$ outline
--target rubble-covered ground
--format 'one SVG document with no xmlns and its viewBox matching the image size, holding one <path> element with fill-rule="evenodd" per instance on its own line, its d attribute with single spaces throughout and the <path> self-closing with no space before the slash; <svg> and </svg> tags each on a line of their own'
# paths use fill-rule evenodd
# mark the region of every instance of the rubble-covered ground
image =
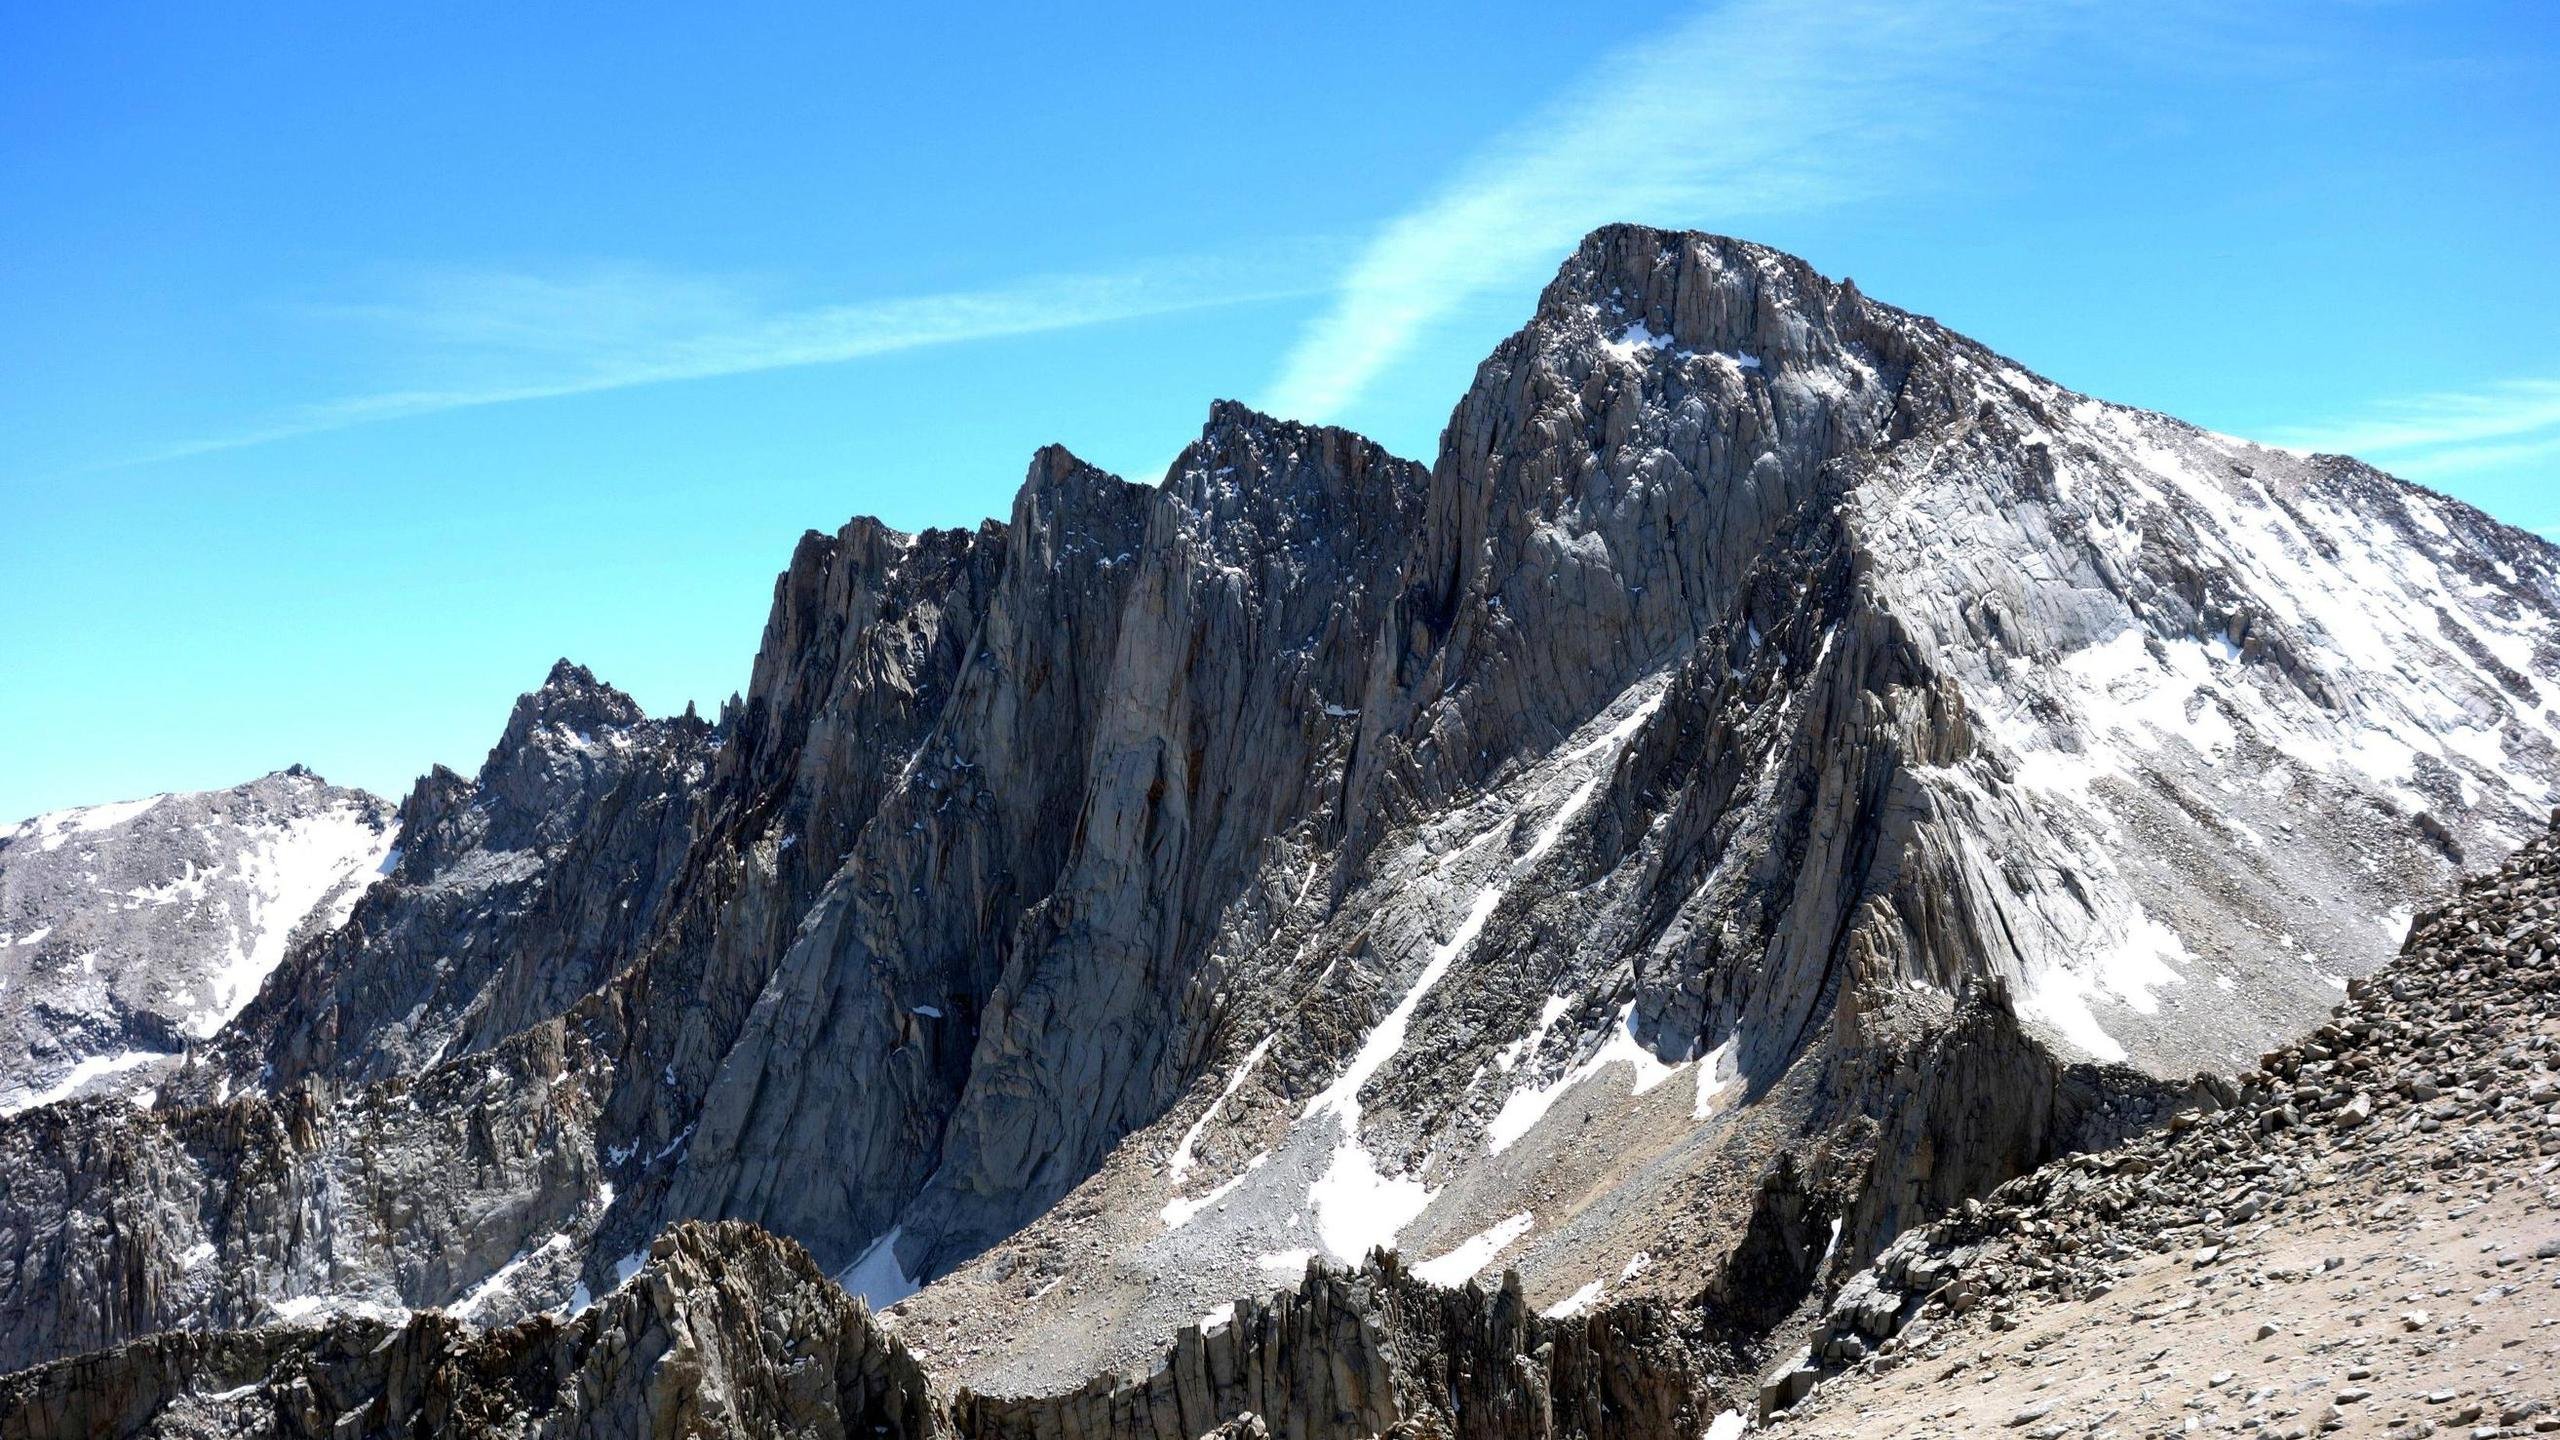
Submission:
<svg viewBox="0 0 2560 1440">
<path fill-rule="evenodd" d="M 1802 1364 L 1769 1380 L 1763 1404 L 1776 1404 L 1829 1370 L 1810 1400 L 1777 1416 L 1774 1428 L 1798 1436 L 1920 1436 L 2011 1431 L 2038 1438 L 2205 1433 L 2494 1436 L 2560 1431 L 2560 844 L 2546 836 L 2418 925 L 2401 958 L 2353 986 L 2335 1018 L 2223 1090 L 2224 1108 L 2182 1115 L 2169 1132 L 2039 1169 L 1895 1243 L 1837 1295 Z"/>
</svg>

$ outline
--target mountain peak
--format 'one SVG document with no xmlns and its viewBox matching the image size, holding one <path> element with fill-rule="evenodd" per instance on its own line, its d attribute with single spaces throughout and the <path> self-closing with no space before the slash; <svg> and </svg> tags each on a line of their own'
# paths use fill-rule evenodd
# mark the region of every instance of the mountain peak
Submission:
<svg viewBox="0 0 2560 1440">
<path fill-rule="evenodd" d="M 645 712 L 628 694 L 601 680 L 587 667 L 562 657 L 553 664 L 540 686 L 519 698 L 509 729 L 514 733 L 520 720 L 524 726 L 559 725 L 582 731 L 625 728 L 646 720 Z"/>
<path fill-rule="evenodd" d="M 1154 489 L 1124 479 L 1078 457 L 1063 445 L 1053 443 L 1036 450 L 1015 503 L 1009 528 L 1010 542 L 1016 546 L 1046 542 L 1072 550 L 1088 546 L 1109 546 L 1108 554 L 1124 548 Z"/>
<path fill-rule="evenodd" d="M 1227 398 L 1212 400 L 1200 436 L 1202 442 L 1216 442 L 1235 435 L 1252 435 L 1331 428 L 1313 426 L 1261 410 L 1243 401 Z"/>
<path fill-rule="evenodd" d="M 545 689 L 591 686 L 597 683 L 596 678 L 588 668 L 565 657 L 555 660 L 540 688 Z"/>
<path fill-rule="evenodd" d="M 1897 1232 L 2056 1154 L 2157 1122 L 2197 1067 L 2244 1060 L 2382 960 L 2463 857 L 2501 853 L 2560 796 L 2560 588 L 2550 557 L 2374 471 L 2299 459 L 2075 394 L 1777 251 L 1722 236 L 1613 225 L 1568 256 L 1534 315 L 1479 368 L 1426 469 L 1353 434 L 1219 401 L 1162 485 L 1130 484 L 1053 445 L 1033 455 L 1009 525 L 901 537 L 865 520 L 804 542 L 780 585 L 736 732 L 694 736 L 565 662 L 522 703 L 477 784 L 436 773 L 408 809 L 401 880 L 277 987 L 257 1044 L 226 1050 L 189 1091 L 347 1081 L 312 1130 L 255 1167 L 194 1148 L 133 1172 L 132 1227 L 88 1213 L 87 1145 L 23 1144 L 7 1157 L 41 1178 L 0 1195 L 0 1229 L 37 1239 L 0 1279 L 0 1364 L 95 1349 L 147 1326 L 243 1324 L 328 1295 L 469 1308 L 475 1326 L 596 1297 L 668 1223 L 711 1214 L 785 1230 L 874 1300 L 907 1295 L 900 1332 L 977 1393 L 1068 1392 L 1188 1332 L 1214 1357 L 1266 1332 L 1236 1300 L 1390 1245 L 1474 1315 L 1733 1300 L 1647 1329 L 1751 1353 L 1750 1317 L 1793 1312 Z M 158 1313 L 40 1302 L 91 1275 L 158 1274 L 178 1255 L 211 1257 Z M 329 1265 L 278 1269 L 302 1215 L 278 1193 L 351 1196 Z M 1068 1275 L 1140 1277 L 1105 1307 Z M 1496 1312 L 1466 1279 L 1510 1269 Z"/>
<path fill-rule="evenodd" d="M 1996 361 L 1986 349 L 1926 318 L 1868 299 L 1851 279 L 1833 279 L 1800 257 L 1751 241 L 1713 233 L 1616 223 L 1588 234 L 1542 293 L 1531 324 L 1515 340 L 1544 346 L 1558 341 L 1587 351 L 1594 343 L 1623 357 L 1639 347 L 1672 356 L 1720 354 L 1778 364 L 1811 364 L 1838 371 L 1863 365 L 1897 371 L 1926 353 L 1954 353 Z"/>
</svg>

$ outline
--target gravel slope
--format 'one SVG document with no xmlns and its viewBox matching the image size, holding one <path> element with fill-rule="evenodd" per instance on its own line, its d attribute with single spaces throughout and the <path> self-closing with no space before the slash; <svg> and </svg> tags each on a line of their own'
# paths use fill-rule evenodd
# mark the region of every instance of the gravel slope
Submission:
<svg viewBox="0 0 2560 1440">
<path fill-rule="evenodd" d="M 2560 841 L 2545 836 L 2418 925 L 2406 951 L 2384 971 L 2356 983 L 2334 1019 L 2221 1090 L 2224 1108 L 2183 1115 L 2172 1129 L 2114 1151 L 2050 1165 L 1898 1241 L 1839 1291 L 1799 1362 L 1763 1387 L 1764 1408 L 1820 1382 L 1810 1401 L 1775 1416 L 1775 1430 L 1809 1436 L 1989 1433 L 2013 1429 L 2039 1438 L 2251 1431 L 2262 1434 L 2522 1434 L 2560 1430 L 2560 862 Z"/>
</svg>

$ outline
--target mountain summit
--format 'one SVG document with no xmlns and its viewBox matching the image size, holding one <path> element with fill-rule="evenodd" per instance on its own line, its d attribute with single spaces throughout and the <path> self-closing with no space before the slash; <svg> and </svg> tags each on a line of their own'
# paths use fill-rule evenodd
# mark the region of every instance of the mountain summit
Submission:
<svg viewBox="0 0 2560 1440">
<path fill-rule="evenodd" d="M 894 1324 L 898 1354 L 988 1407 L 1153 1367 L 1293 1286 L 1312 1307 L 1516 1272 L 1486 1314 L 1394 1300 L 1412 1347 L 1530 1338 L 1579 1316 L 1632 1355 L 1678 1323 L 1742 1353 L 1899 1234 L 2055 1156 L 2141 1131 L 2327 1008 L 2393 951 L 2428 898 L 2540 831 L 2560 770 L 2560 557 L 2545 543 L 2345 458 L 2287 454 L 2071 393 L 1964 338 L 1748 242 L 1620 225 L 1589 236 L 1461 399 L 1428 468 L 1351 435 L 1220 403 L 1159 486 L 1130 485 L 1053 448 L 1036 457 L 1008 522 L 908 536 L 867 520 L 803 539 L 781 579 L 747 694 L 716 723 L 648 720 L 577 670 L 526 699 L 478 778 L 432 774 L 403 806 L 404 857 L 339 930 L 294 952 L 150 1107 L 70 1104 L 0 1122 L 0 1219 L 25 1257 L 0 1275 L 0 1365 L 21 1365 L 161 1330 L 440 1306 L 475 1326 L 584 1307 L 648 1266 L 748 1232 L 673 1223 L 742 1220 L 786 1236 Z M 1377 1287 L 1341 1276 L 1383 1246 L 1403 1257 Z"/>
</svg>

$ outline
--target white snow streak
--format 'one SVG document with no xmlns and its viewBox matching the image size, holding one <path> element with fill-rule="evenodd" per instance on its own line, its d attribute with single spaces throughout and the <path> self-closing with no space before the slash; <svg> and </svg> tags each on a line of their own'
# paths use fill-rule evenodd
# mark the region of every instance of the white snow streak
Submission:
<svg viewBox="0 0 2560 1440">
<path fill-rule="evenodd" d="M 176 1058 L 175 1052 L 129 1050 L 111 1055 L 87 1057 L 77 1062 L 65 1076 L 49 1089 L 33 1094 L 13 1105 L 0 1106 L 0 1116 L 11 1116 L 70 1098 L 95 1081 L 157 1061 Z"/>
<path fill-rule="evenodd" d="M 1658 707 L 1662 697 L 1659 687 L 1607 731 L 1563 758 L 1570 765 L 1610 752 L 1561 804 L 1526 851 L 1479 890 L 1454 933 L 1434 950 L 1416 981 L 1372 1031 L 1344 1071 L 1303 1109 L 1302 1120 L 1330 1114 L 1340 1122 L 1342 1138 L 1324 1175 L 1311 1186 L 1309 1196 L 1320 1238 L 1332 1256 L 1356 1264 L 1373 1248 L 1393 1246 L 1397 1233 L 1429 1204 L 1434 1192 L 1418 1179 L 1384 1174 L 1359 1141 L 1360 1093 L 1370 1078 L 1401 1050 L 1418 1006 L 1469 948 L 1512 887 L 1546 853 L 1595 794 L 1616 753 Z"/>
<path fill-rule="evenodd" d="M 1741 1037 L 1737 1034 L 1711 1050 L 1696 1069 L 1692 1118 L 1703 1121 L 1716 1113 L 1717 1102 L 1739 1082 L 1738 1051 Z"/>
<path fill-rule="evenodd" d="M 1479 1273 L 1499 1254 L 1529 1231 L 1534 1223 L 1532 1213 L 1524 1211 L 1468 1238 L 1441 1256 L 1415 1264 L 1411 1269 L 1419 1279 L 1443 1287 L 1454 1287 L 1465 1283 Z"/>
<path fill-rule="evenodd" d="M 515 1256 L 484 1279 L 447 1309 L 458 1317 L 469 1318 L 494 1299 L 501 1297 L 511 1288 L 515 1275 L 525 1264 L 542 1255 L 567 1251 L 573 1242 L 567 1233 L 554 1233 L 538 1245 Z"/>
<path fill-rule="evenodd" d="M 1238 1090 L 1272 1044 L 1273 1037 L 1267 1036 L 1254 1045 L 1227 1080 L 1219 1094 L 1188 1129 L 1176 1147 L 1168 1166 L 1170 1180 L 1178 1186 L 1194 1165 L 1197 1142 L 1221 1108 Z"/>
<path fill-rule="evenodd" d="M 77 834 L 100 832 L 128 822 L 153 808 L 168 797 L 164 794 L 137 800 L 61 810 L 36 816 L 13 827 L 7 838 L 40 838 L 40 847 L 46 851 L 56 850 Z"/>
<path fill-rule="evenodd" d="M 920 1287 L 917 1281 L 905 1273 L 896 1255 L 895 1246 L 902 1236 L 902 1227 L 892 1226 L 836 1277 L 839 1285 L 849 1293 L 861 1298 L 876 1312 L 912 1296 Z"/>
<path fill-rule="evenodd" d="M 1260 1168 L 1269 1158 L 1267 1152 L 1253 1157 L 1242 1171 L 1197 1199 L 1187 1200 L 1177 1195 L 1162 1208 L 1161 1217 L 1169 1229 L 1179 1229 L 1200 1213 L 1218 1204 L 1244 1184 L 1252 1172 Z"/>
</svg>

